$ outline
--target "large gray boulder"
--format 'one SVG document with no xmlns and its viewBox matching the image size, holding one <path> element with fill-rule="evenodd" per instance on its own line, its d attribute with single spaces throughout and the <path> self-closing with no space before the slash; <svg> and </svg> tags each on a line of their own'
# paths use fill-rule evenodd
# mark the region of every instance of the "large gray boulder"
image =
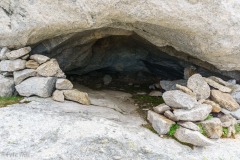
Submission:
<svg viewBox="0 0 240 160">
<path fill-rule="evenodd" d="M 240 42 L 240 21 L 239 17 L 240 13 L 239 9 L 240 3 L 238 0 L 228 1 L 221 0 L 215 1 L 204 1 L 190 0 L 186 1 L 164 0 L 158 1 L 154 0 L 150 0 L 145 3 L 141 3 L 129 0 L 123 1 L 110 0 L 106 1 L 84 1 L 80 0 L 68 1 L 61 1 L 61 3 L 50 2 L 46 0 L 36 1 L 22 1 L 4 0 L 0 5 L 0 11 L 1 15 L 0 20 L 0 46 L 18 47 L 33 44 L 46 40 L 46 47 L 55 46 L 67 40 L 78 33 L 95 29 L 109 27 L 118 30 L 127 30 L 126 34 L 136 34 L 144 38 L 159 47 L 166 46 L 171 46 L 194 57 L 210 63 L 223 70 L 240 70 L 239 60 L 240 56 L 239 52 Z M 96 39 L 101 38 L 102 34 L 91 35 Z M 113 30 L 110 35 L 117 34 Z M 215 17 L 221 17 L 217 21 Z"/>
<path fill-rule="evenodd" d="M 14 86 L 14 82 L 13 78 L 6 78 L 0 75 L 0 97 L 9 97 L 13 95 L 15 89 Z"/>
<path fill-rule="evenodd" d="M 25 68 L 26 61 L 24 60 L 18 59 L 16 60 L 4 60 L 0 62 L 0 71 L 8 72 L 12 72 L 20 70 L 25 69 Z"/>
<path fill-rule="evenodd" d="M 41 76 L 48 77 L 52 76 L 56 76 L 60 73 L 62 73 L 62 70 L 60 68 L 58 63 L 56 59 L 51 59 L 51 60 L 39 66 L 36 71 L 37 71 L 37 74 Z"/>
<path fill-rule="evenodd" d="M 198 103 L 195 98 L 181 91 L 177 90 L 174 90 L 170 91 L 164 92 L 163 96 L 162 96 L 164 100 L 165 103 L 169 106 L 174 108 L 185 109 L 189 109 L 193 108 L 197 103 L 198 105 Z"/>
<path fill-rule="evenodd" d="M 56 78 L 54 77 L 34 77 L 30 78 L 17 85 L 15 87 L 18 93 L 22 96 L 29 96 L 36 95 L 40 97 L 50 97 L 52 94 L 55 87 Z"/>
</svg>

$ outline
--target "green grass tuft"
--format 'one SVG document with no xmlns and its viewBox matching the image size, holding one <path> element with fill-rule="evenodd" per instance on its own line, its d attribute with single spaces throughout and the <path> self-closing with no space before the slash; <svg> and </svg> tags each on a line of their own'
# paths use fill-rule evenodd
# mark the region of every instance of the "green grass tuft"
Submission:
<svg viewBox="0 0 240 160">
<path fill-rule="evenodd" d="M 240 124 L 235 124 L 235 127 L 236 133 L 240 133 Z"/>
<path fill-rule="evenodd" d="M 206 132 L 204 128 L 200 122 L 198 125 L 198 126 L 200 129 L 200 133 L 204 135 L 205 136 L 207 136 Z"/>
<path fill-rule="evenodd" d="M 213 118 L 213 115 L 211 114 L 209 114 L 207 118 L 204 120 L 209 120 Z"/>
<path fill-rule="evenodd" d="M 227 127 L 223 127 L 223 133 L 222 137 L 227 138 L 228 132 L 228 128 Z"/>
<path fill-rule="evenodd" d="M 0 108 L 5 107 L 8 105 L 10 105 L 18 103 L 23 99 L 23 97 L 17 96 L 14 96 L 10 97 L 0 97 Z"/>
<path fill-rule="evenodd" d="M 180 126 L 177 124 L 173 124 L 170 129 L 168 133 L 169 136 L 174 136 L 174 135 L 176 131 Z"/>
</svg>

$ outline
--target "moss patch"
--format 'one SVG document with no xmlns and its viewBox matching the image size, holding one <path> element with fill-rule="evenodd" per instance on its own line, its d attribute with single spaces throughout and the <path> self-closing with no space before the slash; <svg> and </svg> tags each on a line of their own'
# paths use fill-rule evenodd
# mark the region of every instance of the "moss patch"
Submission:
<svg viewBox="0 0 240 160">
<path fill-rule="evenodd" d="M 136 103 L 138 104 L 140 108 L 151 108 L 163 103 L 164 103 L 164 101 L 162 97 L 155 97 L 147 95 L 135 95 L 131 98 L 133 98 L 135 102 Z"/>
<path fill-rule="evenodd" d="M 5 107 L 8 105 L 19 103 L 23 98 L 24 97 L 17 96 L 13 96 L 11 97 L 0 97 L 0 108 Z"/>
</svg>

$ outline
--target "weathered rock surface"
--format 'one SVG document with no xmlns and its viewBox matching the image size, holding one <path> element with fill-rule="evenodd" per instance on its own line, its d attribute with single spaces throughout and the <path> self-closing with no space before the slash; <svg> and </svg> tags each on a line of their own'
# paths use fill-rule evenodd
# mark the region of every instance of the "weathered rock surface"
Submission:
<svg viewBox="0 0 240 160">
<path fill-rule="evenodd" d="M 209 100 L 204 100 L 203 103 L 206 104 L 213 106 L 212 107 L 212 112 L 217 113 L 219 113 L 222 109 L 219 104 L 218 104 L 213 101 Z"/>
<path fill-rule="evenodd" d="M 176 83 L 176 88 L 184 92 L 185 93 L 186 93 L 194 97 L 196 97 L 196 94 L 192 92 L 193 91 L 188 88 L 184 86 L 177 84 Z"/>
<path fill-rule="evenodd" d="M 240 108 L 239 104 L 233 99 L 231 95 L 226 93 L 222 93 L 221 91 L 216 90 L 212 90 L 211 92 L 211 96 L 212 100 L 219 104 L 220 104 L 221 107 L 226 109 L 230 111 L 234 111 Z"/>
<path fill-rule="evenodd" d="M 30 58 L 30 59 L 35 61 L 39 63 L 40 64 L 42 64 L 48 61 L 49 59 L 50 61 L 50 58 L 46 56 L 38 54 L 33 54 L 35 55 L 31 55 Z"/>
<path fill-rule="evenodd" d="M 167 134 L 169 131 L 172 125 L 176 123 L 175 122 L 170 120 L 165 117 L 154 112 L 150 110 L 149 109 L 147 118 L 148 120 L 152 125 L 155 131 L 160 135 Z"/>
<path fill-rule="evenodd" d="M 0 60 L 6 60 L 7 58 L 6 53 L 10 52 L 10 50 L 6 47 L 5 47 L 1 49 L 0 52 Z"/>
<path fill-rule="evenodd" d="M 215 144 L 211 141 L 211 140 L 207 138 L 199 132 L 198 131 L 194 131 L 181 127 L 178 129 L 177 129 L 176 133 L 173 135 L 180 141 L 186 143 L 192 144 L 196 146 L 207 146 Z"/>
<path fill-rule="evenodd" d="M 168 110 L 164 112 L 164 116 L 171 120 L 175 122 L 178 121 L 177 117 L 169 110 Z"/>
<path fill-rule="evenodd" d="M 218 78 L 220 77 L 211 76 L 207 78 L 210 79 L 222 85 L 227 86 L 231 85 L 232 84 L 228 82 L 223 80 L 224 79 Z"/>
<path fill-rule="evenodd" d="M 213 108 L 209 105 L 205 104 L 199 104 L 190 110 L 179 109 L 175 109 L 173 112 L 175 116 L 176 116 L 178 120 L 187 121 L 202 121 L 207 118 L 212 109 Z"/>
<path fill-rule="evenodd" d="M 109 85 L 112 81 L 112 77 L 110 75 L 106 75 L 103 77 L 103 81 L 104 85 Z"/>
<path fill-rule="evenodd" d="M 210 88 L 209 86 L 202 76 L 199 74 L 195 74 L 189 78 L 187 83 L 187 87 L 189 88 L 195 93 L 198 100 L 203 99 L 207 99 L 210 95 Z"/>
<path fill-rule="evenodd" d="M 90 105 L 90 103 L 91 103 L 87 93 L 79 91 L 75 89 L 73 90 L 65 90 L 64 91 L 63 90 L 64 94 L 65 99 L 81 103 L 81 104 Z"/>
<path fill-rule="evenodd" d="M 39 67 L 39 63 L 33 60 L 28 60 L 26 63 L 26 68 L 33 69 L 37 69 Z"/>
<path fill-rule="evenodd" d="M 57 90 L 56 90 L 53 92 L 52 99 L 59 102 L 64 102 L 64 96 L 63 91 Z"/>
<path fill-rule="evenodd" d="M 178 122 L 179 125 L 185 128 L 195 131 L 200 131 L 200 129 L 197 125 L 192 122 Z"/>
<path fill-rule="evenodd" d="M 223 133 L 222 123 L 221 122 L 219 118 L 212 118 L 212 119 L 201 122 L 202 125 L 207 135 L 207 137 L 211 138 L 212 139 L 217 139 L 221 138 L 221 137 Z"/>
<path fill-rule="evenodd" d="M 15 85 L 17 85 L 21 83 L 21 82 L 30 77 L 34 77 L 36 75 L 36 71 L 33 69 L 24 69 L 26 70 L 16 71 L 13 73 Z"/>
<path fill-rule="evenodd" d="M 232 160 L 239 160 L 240 135 L 236 135 L 236 139 L 220 139 L 213 145 L 202 148 L 196 147 L 193 149 L 170 138 L 160 138 L 158 135 L 140 125 L 145 123 L 143 118 L 139 115 L 127 114 L 122 114 L 115 110 L 102 106 L 93 106 L 87 107 L 83 105 L 69 101 L 62 103 L 56 102 L 50 99 L 46 99 L 31 97 L 25 100 L 31 103 L 18 104 L 7 107 L 0 108 L 0 121 L 5 123 L 0 123 L 0 133 L 1 137 L 0 146 L 0 159 L 32 159 L 36 160 L 41 159 L 61 159 L 61 157 L 68 159 L 81 159 L 90 160 L 94 159 L 103 160 L 112 160 L 115 155 L 125 159 L 153 160 L 158 159 L 163 160 L 167 159 L 176 160 L 186 160 L 221 159 L 228 160 L 230 156 Z M 107 94 L 105 92 L 100 91 L 95 95 L 91 99 L 95 96 Z M 11 153 L 18 156 L 12 158 L 7 157 Z M 101 101 L 104 99 L 95 98 L 94 101 Z M 124 108 L 132 109 L 127 104 Z M 105 96 L 109 97 L 113 95 L 112 93 Z M 26 155 L 26 157 L 21 157 L 17 155 Z M 120 106 L 124 106 L 122 101 Z"/>
<path fill-rule="evenodd" d="M 240 4 L 238 0 L 230 1 L 210 1 L 206 2 L 198 1 L 186 1 L 180 2 L 172 0 L 170 1 L 159 1 L 151 0 L 146 3 L 138 3 L 135 1 L 117 1 L 113 0 L 107 1 L 103 1 L 100 6 L 98 1 L 84 1 L 80 0 L 70 1 L 65 1 L 61 3 L 56 3 L 52 2 L 49 4 L 46 0 L 42 1 L 26 1 L 22 2 L 18 1 L 5 0 L 1 5 L 1 12 L 0 41 L 0 46 L 9 46 L 14 47 L 25 46 L 29 44 L 35 44 L 44 40 L 48 39 L 49 43 L 57 44 L 61 43 L 77 33 L 92 29 L 109 27 L 113 28 L 124 29 L 128 31 L 132 31 L 159 47 L 169 45 L 192 56 L 208 62 L 223 70 L 240 70 L 238 49 L 240 45 L 239 38 L 240 33 L 239 12 L 238 8 Z M 17 8 L 24 8 L 24 15 L 21 10 Z M 216 17 L 224 17 L 214 21 Z M 25 16 L 20 20 L 19 15 Z M 14 14 L 7 14 L 14 10 Z M 101 34 L 96 35 L 96 37 L 101 37 Z M 49 5 L 51 5 L 51 9 L 48 9 Z M 227 31 L 230 27 L 231 32 Z M 61 12 L 64 8 L 65 12 Z"/>
<path fill-rule="evenodd" d="M 164 100 L 165 103 L 169 106 L 175 108 L 186 109 L 190 109 L 194 107 L 197 103 L 196 99 L 193 97 L 181 91 L 177 90 L 174 90 L 170 91 L 164 92 L 163 96 L 162 96 Z"/>
<path fill-rule="evenodd" d="M 58 63 L 56 59 L 51 59 L 51 60 L 39 66 L 36 71 L 37 71 L 38 75 L 48 77 L 55 76 L 59 73 L 62 73 L 62 70 L 60 68 Z"/>
<path fill-rule="evenodd" d="M 17 71 L 20 70 L 25 69 L 25 66 L 26 62 L 27 61 L 18 59 L 16 60 L 4 60 L 0 62 L 0 71 L 11 72 Z"/>
<path fill-rule="evenodd" d="M 34 95 L 36 95 L 40 97 L 50 97 L 52 94 L 55 87 L 56 79 L 55 77 L 32 77 L 30 78 L 15 86 L 15 87 L 17 91 L 21 96 L 25 96 L 28 97 Z"/>
<path fill-rule="evenodd" d="M 69 90 L 73 89 L 73 85 L 69 80 L 65 79 L 58 79 L 56 83 L 56 89 L 61 90 Z"/>
<path fill-rule="evenodd" d="M 155 107 L 153 107 L 154 112 L 161 114 L 162 114 L 166 111 L 172 109 L 167 105 L 165 104 L 161 104 Z"/>
<path fill-rule="evenodd" d="M 26 47 L 16 50 L 14 50 L 10 52 L 6 53 L 7 58 L 10 60 L 15 60 L 22 57 L 26 55 L 31 51 L 31 47 Z"/>
<path fill-rule="evenodd" d="M 204 78 L 204 79 L 208 84 L 214 88 L 215 88 L 221 91 L 227 93 L 229 93 L 233 90 L 229 88 L 220 84 L 209 78 Z"/>
<path fill-rule="evenodd" d="M 0 76 L 0 97 L 9 97 L 13 95 L 15 89 L 14 86 L 14 82 L 12 78 L 6 78 L 2 76 Z"/>
</svg>

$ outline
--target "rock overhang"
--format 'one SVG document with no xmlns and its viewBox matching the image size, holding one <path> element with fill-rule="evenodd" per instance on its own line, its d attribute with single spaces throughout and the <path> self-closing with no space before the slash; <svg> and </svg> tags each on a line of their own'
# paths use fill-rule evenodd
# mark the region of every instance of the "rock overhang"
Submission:
<svg viewBox="0 0 240 160">
<path fill-rule="evenodd" d="M 17 48 L 28 45 L 33 45 L 45 40 L 50 40 L 57 37 L 61 39 L 77 32 L 82 32 L 107 27 L 127 30 L 133 32 L 159 47 L 167 46 L 171 46 L 177 50 L 207 62 L 222 70 L 231 71 L 240 69 L 240 64 L 237 62 L 240 56 L 239 52 L 240 44 L 239 38 L 240 32 L 239 28 L 240 24 L 240 15 L 239 10 L 240 2 L 235 0 L 230 2 L 220 1 L 188 1 L 184 0 L 175 2 L 174 0 L 166 1 L 158 1 L 152 0 L 141 3 L 134 1 L 117 1 L 113 0 L 109 1 L 65 1 L 58 3 L 46 1 L 25 1 L 20 3 L 12 0 L 8 0 L 1 3 L 0 11 L 2 14 L 0 21 L 3 22 L 0 28 L 0 46 L 5 46 Z"/>
</svg>

